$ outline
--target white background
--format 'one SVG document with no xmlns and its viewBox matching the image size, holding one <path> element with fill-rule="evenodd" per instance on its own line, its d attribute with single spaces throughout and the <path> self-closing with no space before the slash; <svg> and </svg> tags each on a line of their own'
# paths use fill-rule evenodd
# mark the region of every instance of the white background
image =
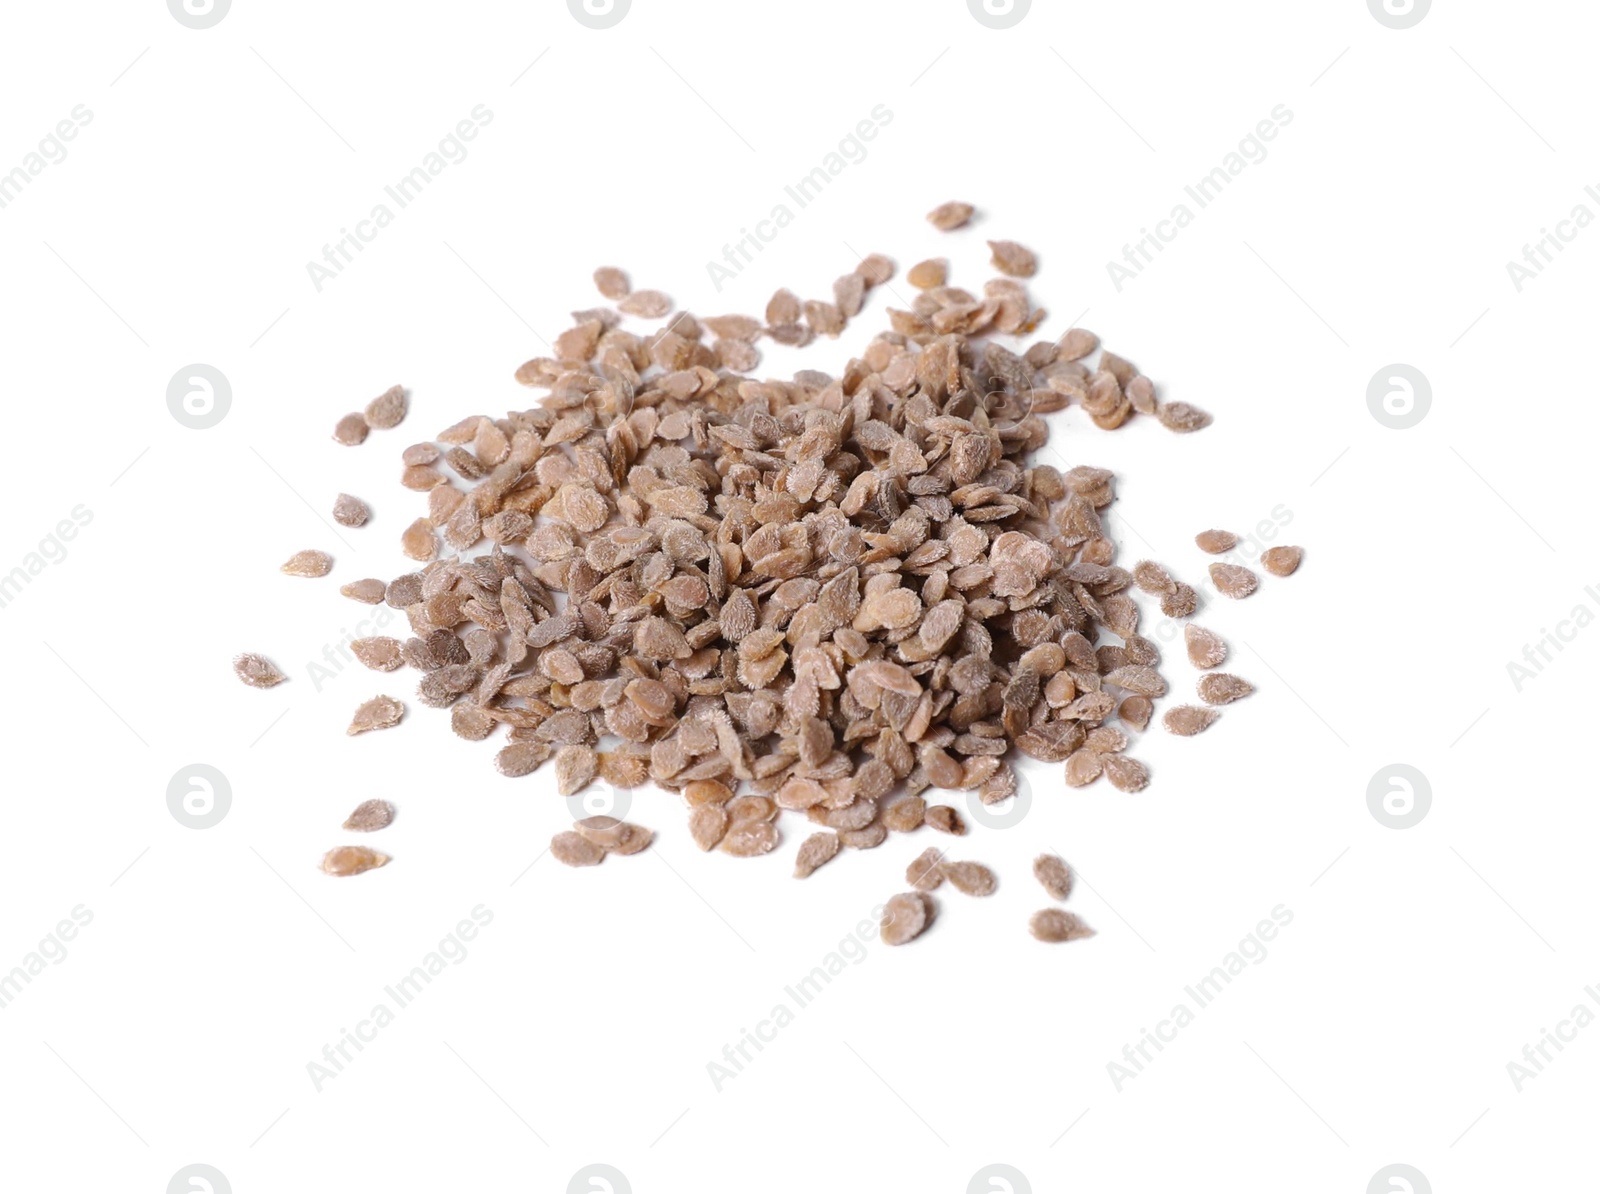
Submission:
<svg viewBox="0 0 1600 1194">
<path fill-rule="evenodd" d="M 635 1190 L 961 1190 L 986 1163 L 1014 1165 L 1036 1189 L 1362 1191 L 1386 1164 L 1414 1165 L 1438 1191 L 1581 1188 L 1592 1173 L 1600 1028 L 1585 1031 L 1518 1093 L 1506 1067 L 1597 985 L 1589 670 L 1600 633 L 1584 631 L 1518 692 L 1506 665 L 1580 603 L 1600 612 L 1590 540 L 1595 231 L 1586 230 L 1519 294 L 1505 268 L 1600 182 L 1592 141 L 1590 5 L 1443 3 L 1408 31 L 1383 26 L 1363 4 L 1036 4 L 1014 29 L 984 28 L 961 1 L 776 5 L 640 0 L 614 29 L 586 29 L 559 3 L 236 3 L 216 27 L 195 32 L 145 1 L 8 6 L 0 49 L 0 170 L 11 170 L 80 103 L 94 118 L 0 213 L 0 294 L 11 449 L 0 573 L 20 564 L 79 505 L 93 518 L 0 614 L 10 768 L 0 843 L 0 971 L 18 964 L 79 904 L 94 921 L 0 1013 L 5 1189 L 158 1192 L 187 1164 L 215 1165 L 238 1191 L 561 1189 L 587 1163 L 614 1165 Z M 1196 740 L 1150 732 L 1132 748 L 1155 774 L 1146 793 L 1064 789 L 1057 767 L 1030 769 L 1033 809 L 1012 829 L 975 829 L 952 850 L 995 867 L 1002 887 L 985 902 L 942 891 L 936 928 L 905 950 L 873 944 L 719 1094 L 706 1069 L 889 894 L 931 833 L 840 859 L 802 885 L 788 878 L 802 822 L 762 861 L 697 853 L 675 796 L 639 793 L 632 814 L 659 832 L 654 850 L 577 872 L 535 858 L 567 819 L 548 772 L 511 782 L 416 701 L 400 729 L 347 740 L 350 710 L 380 690 L 409 698 L 413 678 L 349 670 L 318 684 L 309 665 L 371 611 L 338 597 L 338 583 L 405 571 L 397 536 L 424 504 L 397 484 L 399 450 L 464 416 L 530 405 L 510 374 L 596 297 L 588 273 L 615 263 L 696 313 L 759 312 L 776 285 L 816 298 L 864 252 L 950 257 L 956 284 L 981 285 L 990 235 L 1035 247 L 1048 337 L 1079 321 L 1216 424 L 1185 438 L 1144 420 L 1105 434 L 1072 411 L 1054 420 L 1053 453 L 1117 470 L 1121 563 L 1151 555 L 1199 581 L 1198 529 L 1249 529 L 1281 505 L 1307 560 L 1297 576 L 1201 610 L 1259 691 Z M 430 188 L 319 294 L 305 267 L 481 103 L 494 119 Z M 881 103 L 893 121 L 720 295 L 705 268 Z M 1141 275 L 1117 289 L 1105 268 L 1281 103 L 1294 119 Z M 320 1094 L 306 1069 L 479 904 L 493 923 Z M 1279 904 L 1294 921 L 1120 1093 L 1106 1069 Z M 397 801 L 387 870 L 342 882 L 315 871 L 351 806 L 370 795 Z M 1024 926 L 1043 899 L 1027 863 L 1052 847 L 1082 870 L 1072 906 L 1100 931 L 1091 942 L 1046 948 Z M 168 779 L 200 761 L 229 777 L 233 807 L 215 829 L 184 828 L 166 809 Z M 196 432 L 167 411 L 168 379 L 194 361 L 220 368 L 233 387 L 227 418 Z M 1368 780 L 1401 761 L 1431 780 L 1432 810 L 1414 829 L 1386 828 L 1367 809 Z M 1392 431 L 1368 411 L 1368 381 L 1396 361 L 1427 375 L 1433 406 L 1418 426 Z M 839 342 L 765 354 L 764 370 L 840 369 L 900 303 L 884 288 Z M 351 451 L 329 441 L 333 421 L 397 381 L 413 395 L 407 423 Z M 266 693 L 239 685 L 228 660 L 243 649 L 268 653 L 293 679 Z M 980 205 L 971 229 L 942 238 L 921 215 L 953 196 Z M 328 581 L 286 579 L 277 564 L 307 546 L 337 557 Z M 372 501 L 370 526 L 334 533 L 325 514 L 342 489 Z M 1179 648 L 1165 668 L 1181 694 L 1194 680 Z"/>
</svg>

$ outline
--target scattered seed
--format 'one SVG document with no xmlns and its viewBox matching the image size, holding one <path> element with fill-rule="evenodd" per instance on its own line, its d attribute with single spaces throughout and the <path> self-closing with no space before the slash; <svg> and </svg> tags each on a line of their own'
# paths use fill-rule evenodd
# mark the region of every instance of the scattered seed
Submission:
<svg viewBox="0 0 1600 1194">
<path fill-rule="evenodd" d="M 952 231 L 965 225 L 973 215 L 975 210 L 972 204 L 958 201 L 949 201 L 938 206 L 927 215 L 927 219 L 940 231 Z"/>
<path fill-rule="evenodd" d="M 1063 943 L 1094 936 L 1095 932 L 1074 913 L 1062 909 L 1046 908 L 1032 914 L 1029 923 L 1030 932 L 1038 940 L 1049 943 Z"/>
<path fill-rule="evenodd" d="M 261 688 L 271 688 L 288 678 L 266 657 L 251 653 L 235 655 L 233 666 L 235 673 L 242 682 L 252 687 Z"/>
<path fill-rule="evenodd" d="M 370 510 L 365 502 L 348 494 L 341 493 L 336 498 L 332 512 L 334 520 L 344 526 L 354 528 L 362 527 L 370 517 Z"/>
<path fill-rule="evenodd" d="M 602 296 L 609 300 L 618 300 L 626 298 L 630 292 L 630 284 L 627 276 L 622 270 L 612 267 L 600 267 L 594 271 L 593 279 L 597 288 Z"/>
<path fill-rule="evenodd" d="M 574 831 L 564 831 L 554 835 L 551 840 L 550 849 L 551 855 L 558 861 L 569 867 L 596 866 L 603 861 L 607 853 L 606 849 Z"/>
<path fill-rule="evenodd" d="M 1261 557 L 1262 566 L 1274 576 L 1286 577 L 1294 573 L 1299 566 L 1303 555 L 1303 550 L 1295 546 L 1275 546 L 1266 550 Z"/>
<path fill-rule="evenodd" d="M 1247 696 L 1254 692 L 1254 686 L 1247 681 L 1227 673 L 1212 672 L 1201 676 L 1197 685 L 1198 695 L 1207 705 L 1220 705 L 1227 704 Z"/>
<path fill-rule="evenodd" d="M 1058 856 L 1050 854 L 1041 854 L 1033 862 L 1033 874 L 1054 899 L 1065 901 L 1071 893 L 1074 882 L 1074 875 L 1070 867 Z"/>
<path fill-rule="evenodd" d="M 1163 723 L 1170 733 L 1181 736 L 1193 736 L 1207 729 L 1219 716 L 1216 710 L 1202 707 L 1185 705 L 1171 708 L 1163 715 Z"/>
<path fill-rule="evenodd" d="M 1195 541 L 1202 551 L 1212 554 L 1224 554 L 1236 547 L 1239 541 L 1237 535 L 1224 530 L 1212 529 L 1196 534 Z"/>
<path fill-rule="evenodd" d="M 328 575 L 333 565 L 333 558 L 326 553 L 314 550 L 306 550 L 297 553 L 289 558 L 280 568 L 284 574 L 301 577 L 318 578 Z"/>
<path fill-rule="evenodd" d="M 1253 572 L 1242 566 L 1223 563 L 1213 563 L 1208 567 L 1211 577 L 1219 592 L 1228 597 L 1236 599 L 1242 599 L 1252 594 L 1258 586 L 1258 579 Z"/>
<path fill-rule="evenodd" d="M 906 883 L 918 891 L 927 892 L 935 890 L 943 883 L 945 876 L 942 866 L 944 853 L 936 848 L 930 847 L 911 862 L 906 870 Z"/>
<path fill-rule="evenodd" d="M 1031 251 L 1015 242 L 1003 240 L 997 241 L 992 240 L 988 242 L 992 252 L 991 264 L 1002 273 L 1010 277 L 1023 278 L 1032 277 L 1037 270 L 1037 259 Z"/>
<path fill-rule="evenodd" d="M 364 442 L 370 429 L 365 417 L 357 412 L 342 417 L 337 423 L 333 435 L 335 441 L 346 446 L 357 446 Z"/>
<path fill-rule="evenodd" d="M 361 832 L 371 832 L 383 829 L 393 821 L 395 814 L 395 807 L 390 802 L 379 799 L 369 799 L 358 805 L 351 813 L 342 826 L 345 830 Z"/>
<path fill-rule="evenodd" d="M 888 945 L 895 946 L 907 943 L 922 933 L 928 922 L 928 912 L 927 897 L 919 893 L 901 893 L 893 896 L 886 902 L 880 928 L 881 939 Z"/>
<path fill-rule="evenodd" d="M 378 696 L 364 703 L 358 707 L 347 730 L 347 736 L 392 727 L 400 722 L 404 713 L 404 705 L 399 701 L 387 696 Z"/>
<path fill-rule="evenodd" d="M 1191 624 L 1185 626 L 1185 638 L 1188 657 L 1193 666 L 1202 670 L 1217 667 L 1225 661 L 1228 655 L 1228 648 L 1223 639 L 1213 631 Z"/>
<path fill-rule="evenodd" d="M 369 870 L 385 866 L 391 860 L 390 856 L 364 846 L 341 846 L 328 851 L 321 862 L 321 869 L 327 874 L 340 877 L 354 876 Z"/>
<path fill-rule="evenodd" d="M 341 595 L 365 604 L 374 605 L 382 603 L 388 590 L 385 582 L 373 578 L 369 578 L 344 584 L 340 589 Z"/>
<path fill-rule="evenodd" d="M 840 838 L 835 832 L 820 832 L 810 836 L 802 843 L 797 856 L 793 876 L 800 879 L 807 878 L 818 869 L 836 856 L 840 848 Z"/>
<path fill-rule="evenodd" d="M 993 894 L 997 886 L 996 879 L 992 871 L 981 864 L 969 861 L 947 862 L 942 863 L 942 874 L 956 889 L 967 895 L 981 897 Z"/>
</svg>

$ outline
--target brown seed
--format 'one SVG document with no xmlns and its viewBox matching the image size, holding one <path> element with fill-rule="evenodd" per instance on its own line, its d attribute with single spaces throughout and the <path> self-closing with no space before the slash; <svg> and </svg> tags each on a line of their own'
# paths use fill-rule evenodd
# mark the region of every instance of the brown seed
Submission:
<svg viewBox="0 0 1600 1194">
<path fill-rule="evenodd" d="M 370 605 L 375 605 L 383 602 L 387 589 L 386 583 L 373 578 L 369 578 L 342 585 L 340 591 L 343 596 Z"/>
<path fill-rule="evenodd" d="M 1163 595 L 1160 600 L 1161 609 L 1166 616 L 1174 618 L 1185 618 L 1194 613 L 1198 605 L 1198 594 L 1189 584 L 1176 582 L 1172 591 Z"/>
<path fill-rule="evenodd" d="M 1217 667 L 1225 661 L 1228 655 L 1228 648 L 1223 639 L 1213 631 L 1190 624 L 1185 626 L 1185 638 L 1188 657 L 1193 666 L 1202 670 Z"/>
<path fill-rule="evenodd" d="M 1198 533 L 1194 539 L 1201 550 L 1210 554 L 1224 554 L 1236 547 L 1239 541 L 1237 535 L 1224 530 L 1212 529 Z"/>
<path fill-rule="evenodd" d="M 1096 932 L 1087 926 L 1076 914 L 1062 909 L 1046 908 L 1033 914 L 1029 922 L 1030 933 L 1038 940 L 1049 943 L 1063 943 L 1094 936 Z"/>
<path fill-rule="evenodd" d="M 918 891 L 927 892 L 935 890 L 943 883 L 945 876 L 942 866 L 943 862 L 943 851 L 930 847 L 914 859 L 908 866 L 906 873 L 906 883 Z"/>
<path fill-rule="evenodd" d="M 346 446 L 356 446 L 364 442 L 370 429 L 366 419 L 360 413 L 352 413 L 342 417 L 337 423 L 333 435 L 335 441 Z"/>
<path fill-rule="evenodd" d="M 378 636 L 362 639 L 352 640 L 350 644 L 351 651 L 364 666 L 376 671 L 389 672 L 397 670 L 404 662 L 400 640 L 389 637 Z"/>
<path fill-rule="evenodd" d="M 817 869 L 835 857 L 840 849 L 840 840 L 837 834 L 830 832 L 820 832 L 810 836 L 802 843 L 797 855 L 793 874 L 795 878 L 807 878 Z"/>
<path fill-rule="evenodd" d="M 657 319 L 665 317 L 671 309 L 671 299 L 661 292 L 654 290 L 639 290 L 631 293 L 618 304 L 618 309 L 627 314 L 649 319 Z"/>
<path fill-rule="evenodd" d="M 918 893 L 902 893 L 890 897 L 886 904 L 880 927 L 880 937 L 887 945 L 896 946 L 907 943 L 922 933 L 928 921 L 926 898 Z"/>
<path fill-rule="evenodd" d="M 1161 423 L 1171 430 L 1185 433 L 1199 430 L 1209 425 L 1212 420 L 1209 414 L 1185 402 L 1170 402 L 1161 404 L 1156 413 Z"/>
<path fill-rule="evenodd" d="M 355 735 L 374 730 L 389 728 L 399 723 L 403 717 L 405 706 L 399 701 L 389 696 L 379 696 L 367 701 L 358 707 L 347 730 L 347 735 Z"/>
<path fill-rule="evenodd" d="M 557 788 L 560 795 L 569 796 L 588 786 L 595 777 L 598 764 L 595 752 L 586 745 L 568 745 L 560 748 L 555 755 Z"/>
<path fill-rule="evenodd" d="M 1198 694 L 1207 705 L 1220 705 L 1227 704 L 1247 696 L 1254 692 L 1254 686 L 1241 678 L 1225 673 L 1213 672 L 1201 676 L 1198 681 Z"/>
<path fill-rule="evenodd" d="M 438 550 L 438 542 L 434 532 L 433 524 L 426 518 L 419 518 L 412 523 L 401 536 L 402 553 L 412 560 L 427 561 L 434 559 Z"/>
<path fill-rule="evenodd" d="M 919 263 L 911 267 L 907 274 L 907 281 L 919 289 L 928 290 L 944 286 L 946 282 L 947 272 L 946 262 L 942 259 L 931 259 Z"/>
<path fill-rule="evenodd" d="M 1303 550 L 1295 546 L 1275 546 L 1266 550 L 1261 557 L 1262 566 L 1274 576 L 1286 577 L 1294 573 L 1299 566 L 1303 555 Z"/>
<path fill-rule="evenodd" d="M 1252 594 L 1258 586 L 1258 577 L 1248 569 L 1238 565 L 1222 563 L 1214 563 L 1209 566 L 1210 577 L 1220 593 L 1233 599 L 1242 599 Z"/>
<path fill-rule="evenodd" d="M 369 870 L 382 867 L 392 860 L 390 856 L 364 846 L 341 846 L 328 851 L 321 862 L 321 869 L 327 874 L 340 877 L 354 876 Z"/>
<path fill-rule="evenodd" d="M 954 807 L 943 805 L 928 806 L 925 816 L 925 823 L 938 831 L 958 836 L 965 835 L 968 830 L 965 821 Z"/>
<path fill-rule="evenodd" d="M 314 550 L 299 551 L 292 556 L 281 566 L 280 571 L 288 575 L 301 577 L 318 578 L 328 575 L 333 565 L 333 558 L 326 553 Z"/>
<path fill-rule="evenodd" d="M 607 854 L 606 848 L 594 843 L 575 831 L 562 831 L 551 838 L 550 851 L 554 858 L 565 865 L 573 867 L 595 866 L 602 862 Z"/>
<path fill-rule="evenodd" d="M 727 831 L 729 820 L 727 812 L 717 804 L 707 804 L 694 808 L 690 815 L 689 824 L 692 839 L 702 851 L 710 851 L 721 841 Z"/>
<path fill-rule="evenodd" d="M 270 688 L 288 679 L 272 662 L 262 655 L 250 653 L 235 655 L 233 666 L 235 673 L 242 682 L 252 687 L 261 688 Z"/>
<path fill-rule="evenodd" d="M 869 286 L 883 285 L 893 277 L 895 269 L 894 263 L 885 255 L 873 253 L 862 259 L 854 271 L 860 274 Z M 768 323 L 776 322 L 771 319 L 769 310 Z"/>
<path fill-rule="evenodd" d="M 740 857 L 752 857 L 767 853 L 776 847 L 779 841 L 778 831 L 771 822 L 763 820 L 747 820 L 733 824 L 718 846 L 725 853 Z"/>
<path fill-rule="evenodd" d="M 1206 730 L 1219 716 L 1216 710 L 1197 706 L 1177 706 L 1167 710 L 1163 717 L 1163 723 L 1170 733 L 1181 736 L 1192 736 Z"/>
<path fill-rule="evenodd" d="M 399 425 L 404 419 L 407 409 L 405 394 L 403 387 L 396 385 L 371 401 L 365 409 L 365 421 L 374 429 L 391 429 Z"/>
<path fill-rule="evenodd" d="M 1037 259 L 1031 251 L 1015 242 L 1003 240 L 997 241 L 992 240 L 988 242 L 992 252 L 991 264 L 1002 273 L 1011 277 L 1031 278 L 1037 270 Z"/>
<path fill-rule="evenodd" d="M 904 797 L 884 809 L 882 816 L 886 828 L 894 832 L 907 833 L 912 832 L 923 824 L 927 806 L 921 797 L 912 795 Z"/>
<path fill-rule="evenodd" d="M 370 510 L 366 503 L 352 495 L 340 493 L 336 498 L 332 512 L 334 520 L 344 526 L 354 528 L 363 526 L 370 517 Z"/>
<path fill-rule="evenodd" d="M 618 300 L 626 298 L 631 290 L 627 276 L 622 270 L 612 267 L 600 267 L 594 271 L 593 279 L 597 288 L 602 296 L 609 300 Z"/>
<path fill-rule="evenodd" d="M 385 828 L 394 820 L 395 808 L 390 802 L 379 799 L 369 799 L 358 805 L 342 825 L 345 830 L 361 832 L 372 832 Z"/>
<path fill-rule="evenodd" d="M 1118 716 L 1125 722 L 1141 732 L 1146 728 L 1153 712 L 1152 702 L 1148 698 L 1141 696 L 1131 696 L 1122 701 L 1118 708 Z"/>
<path fill-rule="evenodd" d="M 945 878 L 958 890 L 965 894 L 978 897 L 991 895 L 996 889 L 996 880 L 992 871 L 981 864 L 969 861 L 947 862 L 942 863 L 942 870 Z"/>
<path fill-rule="evenodd" d="M 1163 567 L 1151 561 L 1145 560 L 1136 564 L 1132 572 L 1134 583 L 1145 593 L 1162 595 L 1175 593 L 1177 585 Z"/>
<path fill-rule="evenodd" d="M 1033 862 L 1033 874 L 1054 899 L 1065 901 L 1071 893 L 1074 882 L 1074 875 L 1070 867 L 1058 856 L 1050 854 L 1041 854 Z"/>
<path fill-rule="evenodd" d="M 950 231 L 962 227 L 969 221 L 975 210 L 972 204 L 958 201 L 949 201 L 938 206 L 926 216 L 928 221 L 941 231 Z"/>
<path fill-rule="evenodd" d="M 1140 761 L 1121 754 L 1107 754 L 1103 761 L 1105 777 L 1114 787 L 1125 792 L 1139 792 L 1147 786 L 1149 777 L 1148 768 Z"/>
<path fill-rule="evenodd" d="M 1065 772 L 1066 782 L 1070 787 L 1084 787 L 1094 782 L 1102 774 L 1104 757 L 1099 752 L 1085 748 L 1073 752 L 1067 759 Z"/>
</svg>

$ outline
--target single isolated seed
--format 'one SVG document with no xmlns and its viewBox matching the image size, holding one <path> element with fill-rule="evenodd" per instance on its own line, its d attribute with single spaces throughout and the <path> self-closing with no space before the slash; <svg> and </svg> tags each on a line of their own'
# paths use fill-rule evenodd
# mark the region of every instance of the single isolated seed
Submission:
<svg viewBox="0 0 1600 1194">
<path fill-rule="evenodd" d="M 1252 594 L 1258 586 L 1258 579 L 1252 571 L 1242 566 L 1223 563 L 1213 563 L 1208 567 L 1212 580 L 1219 592 L 1228 597 L 1236 599 L 1242 599 Z"/>
<path fill-rule="evenodd" d="M 1004 275 L 1016 278 L 1027 278 L 1033 276 L 1037 268 L 1037 258 L 1032 252 L 1016 242 L 1004 240 L 994 241 L 988 241 L 992 254 L 991 264 Z"/>
<path fill-rule="evenodd" d="M 594 271 L 593 279 L 597 288 L 602 296 L 609 300 L 618 300 L 626 298 L 630 292 L 630 285 L 627 275 L 622 270 L 612 267 L 600 267 Z"/>
<path fill-rule="evenodd" d="M 838 834 L 831 832 L 819 832 L 808 837 L 802 844 L 797 855 L 793 874 L 795 878 L 801 879 L 806 878 L 837 855 L 841 845 Z"/>
<path fill-rule="evenodd" d="M 929 919 L 929 897 L 919 892 L 895 894 L 886 903 L 880 926 L 880 936 L 885 943 L 892 946 L 902 945 L 914 939 L 924 931 Z"/>
<path fill-rule="evenodd" d="M 295 553 L 281 566 L 280 571 L 288 575 L 301 577 L 318 578 L 328 575 L 333 565 L 333 558 L 325 552 L 313 550 L 306 550 Z"/>
<path fill-rule="evenodd" d="M 346 830 L 360 832 L 371 832 L 383 829 L 393 821 L 396 811 L 394 805 L 387 801 L 379 799 L 370 799 L 358 805 L 341 826 Z"/>
<path fill-rule="evenodd" d="M 360 499 L 348 494 L 341 493 L 336 497 L 332 512 L 334 520 L 343 526 L 354 528 L 361 527 L 369 520 L 371 512 L 367 504 Z"/>
<path fill-rule="evenodd" d="M 976 210 L 972 204 L 958 201 L 948 201 L 940 205 L 927 214 L 927 219 L 933 226 L 941 231 L 951 231 L 966 225 Z"/>
<path fill-rule="evenodd" d="M 393 727 L 400 722 L 404 714 L 404 704 L 389 696 L 378 696 L 360 705 L 356 711 L 346 733 L 351 736 L 370 731 Z"/>
<path fill-rule="evenodd" d="M 1202 707 L 1185 705 L 1171 708 L 1163 715 L 1163 723 L 1169 732 L 1179 736 L 1193 736 L 1207 729 L 1220 716 L 1216 710 Z"/>
<path fill-rule="evenodd" d="M 402 422 L 406 414 L 407 406 L 404 388 L 397 385 L 392 387 L 370 402 L 365 410 L 365 420 L 371 428 L 383 430 L 394 428 Z"/>
<path fill-rule="evenodd" d="M 1190 661 L 1195 667 L 1203 670 L 1217 667 L 1225 661 L 1228 655 L 1228 649 L 1224 640 L 1214 632 L 1193 624 L 1187 624 L 1184 630 L 1187 653 Z"/>
<path fill-rule="evenodd" d="M 1303 550 L 1296 546 L 1276 546 L 1266 550 L 1261 557 L 1262 566 L 1274 576 L 1286 577 L 1297 571 L 1303 556 Z"/>
<path fill-rule="evenodd" d="M 1238 536 L 1228 531 L 1217 529 L 1210 529 L 1196 534 L 1195 541 L 1202 551 L 1211 554 L 1224 554 L 1236 547 L 1239 541 Z"/>
<path fill-rule="evenodd" d="M 233 661 L 234 672 L 244 684 L 257 688 L 270 688 L 288 679 L 272 662 L 262 655 L 250 653 L 244 653 L 236 656 Z"/>
<path fill-rule="evenodd" d="M 1227 704 L 1247 696 L 1254 692 L 1254 686 L 1247 681 L 1227 673 L 1211 672 L 1200 677 L 1197 686 L 1198 694 L 1207 705 L 1220 705 Z"/>
<path fill-rule="evenodd" d="M 1048 943 L 1065 943 L 1093 936 L 1096 932 L 1087 926 L 1076 914 L 1062 909 L 1046 908 L 1033 914 L 1029 922 L 1029 930 L 1036 939 Z"/>
<path fill-rule="evenodd" d="M 365 846 L 341 846 L 328 851 L 322 860 L 321 869 L 327 874 L 339 877 L 354 876 L 375 868 L 381 868 L 391 861 L 390 856 Z"/>
<path fill-rule="evenodd" d="M 1071 895 L 1075 876 L 1069 866 L 1058 856 L 1050 854 L 1041 854 L 1033 862 L 1033 874 L 1054 899 L 1065 901 Z"/>
</svg>

